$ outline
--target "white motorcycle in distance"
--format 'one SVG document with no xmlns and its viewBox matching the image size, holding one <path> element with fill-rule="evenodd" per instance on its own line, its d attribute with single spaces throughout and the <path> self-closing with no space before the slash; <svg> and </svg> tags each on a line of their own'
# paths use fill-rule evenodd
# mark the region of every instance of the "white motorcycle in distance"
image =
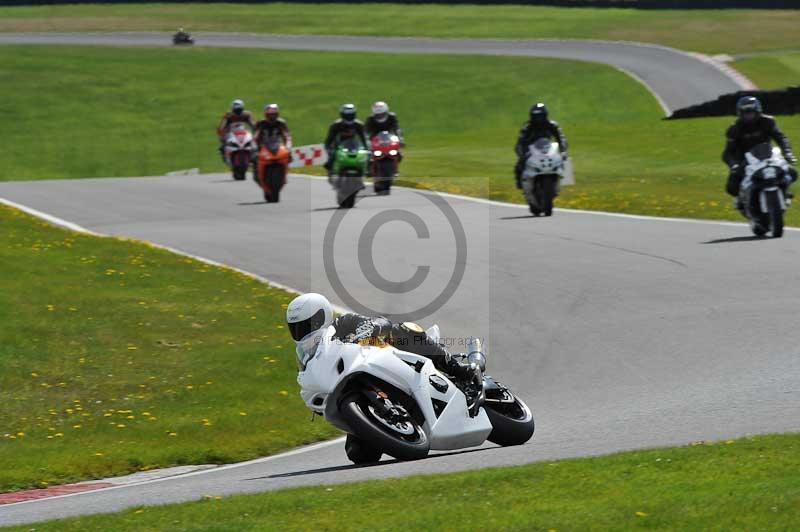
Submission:
<svg viewBox="0 0 800 532">
<path fill-rule="evenodd" d="M 775 238 L 782 237 L 784 226 L 784 212 L 787 207 L 785 192 L 792 181 L 789 164 L 783 156 L 779 148 L 775 147 L 768 143 L 761 143 L 745 154 L 745 164 L 744 177 L 740 189 L 740 201 L 743 208 L 743 213 L 749 220 L 753 233 L 758 236 L 763 236 L 768 232 Z"/>
<path fill-rule="evenodd" d="M 523 191 L 530 207 L 530 212 L 535 216 L 552 216 L 553 202 L 560 189 L 560 180 L 564 177 L 565 169 L 565 160 L 560 152 L 558 143 L 554 142 L 547 138 L 540 138 L 528 147 L 528 155 L 521 178 Z"/>
<path fill-rule="evenodd" d="M 503 446 L 524 444 L 533 436 L 534 422 L 530 409 L 505 386 L 483 374 L 485 359 L 479 339 L 471 339 L 468 345 L 468 354 L 457 355 L 477 366 L 480 375 L 474 383 L 457 385 L 450 377 L 436 369 L 430 359 L 389 346 L 364 345 L 345 343 L 333 339 L 334 329 L 329 328 L 315 355 L 300 361 L 299 382 L 303 399 L 309 409 L 348 434 L 345 448 L 348 459 L 357 464 L 377 462 L 384 453 L 400 460 L 414 460 L 426 457 L 430 450 L 452 450 L 478 446 L 487 440 Z M 434 326 L 426 332 L 432 341 L 439 341 L 438 326 Z"/>
<path fill-rule="evenodd" d="M 256 147 L 252 133 L 249 130 L 244 124 L 239 123 L 232 126 L 226 138 L 224 150 L 226 164 L 231 168 L 233 179 L 238 180 L 244 180 L 246 177 L 247 169 L 251 164 L 255 153 Z"/>
</svg>

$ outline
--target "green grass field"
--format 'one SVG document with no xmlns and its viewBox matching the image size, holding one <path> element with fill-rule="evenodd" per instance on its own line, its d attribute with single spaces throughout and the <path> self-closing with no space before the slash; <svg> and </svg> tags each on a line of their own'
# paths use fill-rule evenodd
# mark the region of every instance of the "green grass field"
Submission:
<svg viewBox="0 0 800 532">
<path fill-rule="evenodd" d="M 409 141 L 402 169 L 404 183 L 507 201 L 523 201 L 512 182 L 513 145 L 531 100 L 545 100 L 565 129 L 577 170 L 578 186 L 567 188 L 557 202 L 563 207 L 678 216 L 738 219 L 722 189 L 726 171 L 719 159 L 727 118 L 663 122 L 660 108 L 644 88 L 620 72 L 606 66 L 580 62 L 527 58 L 429 56 L 205 49 L 108 49 L 98 48 L 0 47 L 0 77 L 8 81 L 0 86 L 0 111 L 17 118 L 14 142 L 0 144 L 0 179 L 37 179 L 69 177 L 157 175 L 180 168 L 200 167 L 202 171 L 224 171 L 216 151 L 215 124 L 233 97 L 243 97 L 256 112 L 267 100 L 280 102 L 298 144 L 320 143 L 341 102 L 353 100 L 364 111 L 374 99 L 387 99 L 400 116 Z M 787 118 L 781 121 L 788 135 L 799 137 L 800 119 Z M 800 221 L 790 210 L 789 223 Z"/>
<path fill-rule="evenodd" d="M 192 31 L 259 32 L 303 34 L 326 34 L 404 36 L 526 38 L 581 38 L 642 41 L 709 53 L 751 52 L 786 48 L 787 35 L 793 35 L 800 21 L 800 11 L 784 10 L 651 10 L 459 5 L 455 6 L 382 4 L 303 4 L 278 3 L 265 5 L 197 4 L 172 5 L 168 4 L 82 5 L 27 7 L 8 7 L 0 9 L 0 31 L 173 31 L 180 25 Z"/>
<path fill-rule="evenodd" d="M 217 463 L 249 459 L 333 436 L 336 431 L 324 423 L 308 423 L 307 411 L 298 397 L 293 343 L 283 325 L 285 305 L 293 296 L 232 271 L 208 265 L 137 242 L 94 237 L 59 229 L 0 204 L 0 404 L 0 492 L 120 474 L 174 464 Z"/>
<path fill-rule="evenodd" d="M 800 435 L 774 435 L 672 448 L 623 453 L 608 456 L 452 474 L 288 490 L 256 495 L 214 498 L 186 504 L 132 509 L 121 513 L 34 524 L 35 530 L 64 532 L 101 530 L 132 531 L 179 530 L 183 531 L 330 530 L 501 530 L 505 531 L 552 530 L 795 530 L 800 519 Z M 31 530 L 30 524 L 12 530 Z"/>
<path fill-rule="evenodd" d="M 754 81 L 761 89 L 774 89 L 800 85 L 800 52 L 760 55 L 736 61 L 733 66 Z"/>
</svg>

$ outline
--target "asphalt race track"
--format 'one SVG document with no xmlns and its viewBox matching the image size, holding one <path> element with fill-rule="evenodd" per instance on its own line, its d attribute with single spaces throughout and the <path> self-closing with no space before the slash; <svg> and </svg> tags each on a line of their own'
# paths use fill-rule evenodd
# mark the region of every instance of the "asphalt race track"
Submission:
<svg viewBox="0 0 800 532">
<path fill-rule="evenodd" d="M 212 33 L 194 33 L 199 46 L 335 51 L 498 55 L 564 58 L 609 64 L 626 72 L 649 88 L 666 112 L 717 98 L 721 94 L 754 88 L 743 76 L 720 69 L 705 56 L 695 55 L 662 46 L 637 43 L 583 40 L 551 40 L 543 39 L 521 40 L 482 39 L 387 38 L 369 37 Z M 168 33 L 129 32 L 125 33 L 0 33 L 0 44 L 98 45 L 109 46 L 172 46 L 171 37 Z"/>
<path fill-rule="evenodd" d="M 427 325 L 438 321 L 445 336 L 457 343 L 470 333 L 486 337 L 490 373 L 513 387 L 532 407 L 538 424 L 535 438 L 524 446 L 509 448 L 486 447 L 461 453 L 438 453 L 423 461 L 358 467 L 349 466 L 341 441 L 314 446 L 286 455 L 153 482 L 45 500 L 0 506 L 0 525 L 188 500 L 216 495 L 513 464 L 760 433 L 800 430 L 800 330 L 793 325 L 800 296 L 800 232 L 790 229 L 782 239 L 754 240 L 745 224 L 664 220 L 559 210 L 552 218 L 531 218 L 523 207 L 396 188 L 390 197 L 366 196 L 349 212 L 334 209 L 333 193 L 325 180 L 292 176 L 280 204 L 264 204 L 253 182 L 234 182 L 222 174 L 212 175 L 0 183 L 0 196 L 102 233 L 145 239 L 245 269 L 302 291 L 325 291 L 338 305 L 368 305 L 391 315 L 412 314 L 441 292 L 456 271 L 457 284 L 441 308 L 419 318 Z M 407 280 L 417 271 L 423 271 L 421 284 Z M 337 292 L 330 282 L 337 276 L 342 283 Z"/>
</svg>

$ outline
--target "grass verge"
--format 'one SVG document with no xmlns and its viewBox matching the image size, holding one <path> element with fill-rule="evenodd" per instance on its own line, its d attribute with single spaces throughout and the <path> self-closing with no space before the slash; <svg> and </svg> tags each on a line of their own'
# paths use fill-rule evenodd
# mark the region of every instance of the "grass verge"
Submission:
<svg viewBox="0 0 800 532">
<path fill-rule="evenodd" d="M 800 52 L 777 54 L 764 54 L 738 60 L 733 63 L 734 67 L 756 83 L 761 89 L 775 89 L 800 85 Z"/>
<path fill-rule="evenodd" d="M 576 166 L 578 186 L 566 188 L 558 201 L 559 206 L 635 213 L 738 220 L 722 190 L 726 172 L 719 158 L 728 119 L 662 121 L 659 106 L 642 86 L 610 67 L 582 62 L 530 58 L 367 54 L 204 49 L 128 49 L 24 47 L 0 47 L 0 76 L 9 82 L 0 85 L 0 110 L 26 126 L 14 131 L 14 142 L 0 144 L 0 179 L 40 179 L 62 177 L 149 175 L 198 166 L 204 171 L 221 171 L 213 131 L 219 116 L 233 97 L 243 97 L 256 112 L 267 99 L 280 102 L 298 144 L 320 142 L 341 101 L 354 101 L 363 112 L 375 99 L 386 99 L 398 113 L 407 135 L 408 147 L 401 170 L 406 184 L 520 203 L 522 198 L 512 183 L 513 143 L 532 99 L 545 100 L 566 131 Z M 800 136 L 800 118 L 784 118 L 780 122 L 789 136 Z M 788 223 L 800 223 L 800 216 L 789 210 Z"/>
<path fill-rule="evenodd" d="M 232 462 L 252 458 L 333 436 L 334 430 L 325 424 L 309 424 L 304 405 L 298 401 L 293 343 L 283 327 L 283 307 L 294 296 L 227 269 L 214 267 L 139 242 L 89 236 L 56 228 L 9 207 L 0 206 L 0 404 L 0 491 L 38 487 L 177 464 Z"/>
<path fill-rule="evenodd" d="M 654 10 L 512 6 L 372 4 L 298 4 L 284 3 L 248 5 L 216 4 L 137 4 L 10 7 L 0 9 L 0 31 L 174 31 L 179 25 L 191 30 L 321 34 L 501 38 L 581 38 L 642 41 L 709 53 L 750 52 L 785 48 L 787 35 L 793 35 L 800 20 L 800 10 Z"/>
<path fill-rule="evenodd" d="M 481 530 L 793 530 L 800 519 L 800 435 L 773 435 L 680 447 L 623 453 L 607 456 L 453 474 L 296 489 L 165 506 L 133 509 L 115 514 L 48 522 L 35 525 L 37 531 L 138 530 L 181 530 L 185 531 L 250 530 Z M 30 524 L 13 530 L 29 530 Z"/>
</svg>

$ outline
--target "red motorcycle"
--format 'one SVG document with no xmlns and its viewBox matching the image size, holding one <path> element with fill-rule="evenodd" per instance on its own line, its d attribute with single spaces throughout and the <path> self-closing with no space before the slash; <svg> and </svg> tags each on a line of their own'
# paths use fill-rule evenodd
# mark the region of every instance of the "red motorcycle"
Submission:
<svg viewBox="0 0 800 532">
<path fill-rule="evenodd" d="M 394 176 L 397 174 L 399 162 L 402 159 L 400 138 L 396 135 L 387 131 L 382 131 L 370 139 L 371 160 L 370 161 L 370 172 L 373 178 L 374 190 L 377 195 L 389 195 Z"/>
</svg>

